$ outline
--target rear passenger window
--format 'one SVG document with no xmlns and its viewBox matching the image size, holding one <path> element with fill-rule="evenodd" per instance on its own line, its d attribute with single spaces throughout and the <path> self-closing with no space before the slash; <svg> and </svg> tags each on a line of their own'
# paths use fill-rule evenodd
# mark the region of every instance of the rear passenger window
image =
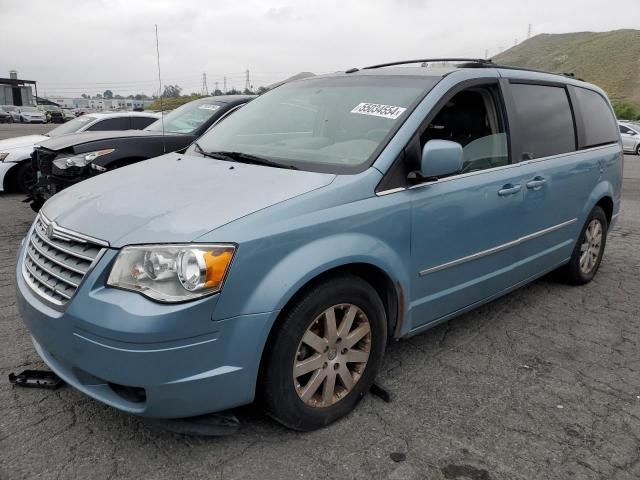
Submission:
<svg viewBox="0 0 640 480">
<path fill-rule="evenodd" d="M 522 160 L 526 160 L 550 156 L 574 151 L 576 147 L 575 142 L 575 131 L 573 117 L 567 93 L 564 87 L 526 84 L 510 84 L 515 106 L 516 113 L 521 134 L 522 148 Z"/>
<path fill-rule="evenodd" d="M 111 118 L 105 119 L 96 123 L 86 130 L 90 131 L 128 130 L 130 128 L 129 119 L 128 117 L 120 117 L 116 118 Z"/>
<path fill-rule="evenodd" d="M 594 91 L 582 88 L 576 87 L 575 92 L 585 126 L 584 148 L 592 147 L 609 143 L 613 143 L 618 141 L 618 133 L 616 130 L 616 122 L 607 103 L 601 95 Z"/>
<path fill-rule="evenodd" d="M 131 122 L 131 129 L 138 130 L 145 128 L 158 119 L 153 117 L 136 116 L 130 118 Z"/>
</svg>

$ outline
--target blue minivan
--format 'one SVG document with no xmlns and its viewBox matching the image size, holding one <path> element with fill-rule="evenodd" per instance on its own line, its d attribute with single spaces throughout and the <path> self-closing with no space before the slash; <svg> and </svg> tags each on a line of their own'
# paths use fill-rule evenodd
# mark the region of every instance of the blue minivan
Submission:
<svg viewBox="0 0 640 480">
<path fill-rule="evenodd" d="M 17 267 L 18 305 L 39 356 L 65 381 L 91 397 L 126 412 L 147 417 L 187 417 L 228 409 L 260 399 L 267 413 L 288 427 L 308 431 L 328 424 L 349 412 L 373 384 L 388 341 L 409 337 L 500 296 L 556 269 L 572 284 L 585 284 L 594 277 L 602 260 L 607 236 L 619 213 L 623 164 L 622 144 L 612 109 L 603 91 L 574 77 L 501 66 L 485 61 L 460 60 L 447 68 L 422 60 L 373 66 L 291 82 L 265 93 L 203 135 L 187 149 L 101 175 L 58 193 L 45 204 L 20 248 Z"/>
</svg>

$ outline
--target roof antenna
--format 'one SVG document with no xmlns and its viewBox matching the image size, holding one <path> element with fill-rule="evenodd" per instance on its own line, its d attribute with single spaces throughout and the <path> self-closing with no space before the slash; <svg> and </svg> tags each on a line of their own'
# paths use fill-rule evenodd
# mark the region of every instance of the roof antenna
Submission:
<svg viewBox="0 0 640 480">
<path fill-rule="evenodd" d="M 164 114 L 162 98 L 162 83 L 161 78 L 160 59 L 159 50 L 158 31 L 158 27 L 155 23 L 156 48 L 157 54 L 157 63 L 159 86 L 159 97 L 160 103 L 162 132 L 163 144 L 163 153 L 166 153 L 165 130 L 164 121 Z"/>
</svg>

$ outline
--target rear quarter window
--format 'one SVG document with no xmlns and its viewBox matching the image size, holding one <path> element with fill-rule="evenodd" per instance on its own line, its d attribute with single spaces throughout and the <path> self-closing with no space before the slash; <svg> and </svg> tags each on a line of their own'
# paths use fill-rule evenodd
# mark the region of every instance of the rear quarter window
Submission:
<svg viewBox="0 0 640 480">
<path fill-rule="evenodd" d="M 532 84 L 511 84 L 511 89 L 522 142 L 522 160 L 526 160 L 556 155 L 575 151 L 576 147 L 574 121 L 566 89 L 562 87 Z"/>
<path fill-rule="evenodd" d="M 130 124 L 129 117 L 116 117 L 112 118 L 102 119 L 88 128 L 87 130 L 91 131 L 127 130 L 130 129 Z"/>
<path fill-rule="evenodd" d="M 131 129 L 137 130 L 145 128 L 158 119 L 154 117 L 135 116 L 130 118 L 131 124 Z"/>
<path fill-rule="evenodd" d="M 575 94 L 584 123 L 584 134 L 583 147 L 587 148 L 617 142 L 618 140 L 618 131 L 616 127 L 617 123 L 605 99 L 597 92 L 583 88 L 575 87 Z"/>
</svg>

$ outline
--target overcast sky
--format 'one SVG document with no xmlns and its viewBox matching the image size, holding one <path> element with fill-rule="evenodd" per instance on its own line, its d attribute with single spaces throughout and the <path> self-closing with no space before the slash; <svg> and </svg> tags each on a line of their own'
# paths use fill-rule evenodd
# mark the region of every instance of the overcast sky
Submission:
<svg viewBox="0 0 640 480">
<path fill-rule="evenodd" d="M 186 93 L 200 91 L 203 71 L 207 73 L 210 91 L 227 76 L 228 87 L 244 88 L 244 71 L 249 68 L 253 87 L 271 83 L 301 71 L 320 73 L 398 59 L 450 56 L 483 57 L 488 50 L 490 56 L 526 38 L 528 24 L 532 24 L 533 34 L 637 28 L 640 24 L 640 7 L 636 0 L 616 4 L 599 0 L 296 0 L 181 0 L 0 0 L 0 77 L 7 76 L 10 69 L 17 69 L 20 78 L 37 80 L 40 95 L 73 95 L 102 93 L 107 87 L 115 93 L 154 93 L 158 90 L 154 26 L 158 23 L 163 84 L 179 84 Z"/>
</svg>

